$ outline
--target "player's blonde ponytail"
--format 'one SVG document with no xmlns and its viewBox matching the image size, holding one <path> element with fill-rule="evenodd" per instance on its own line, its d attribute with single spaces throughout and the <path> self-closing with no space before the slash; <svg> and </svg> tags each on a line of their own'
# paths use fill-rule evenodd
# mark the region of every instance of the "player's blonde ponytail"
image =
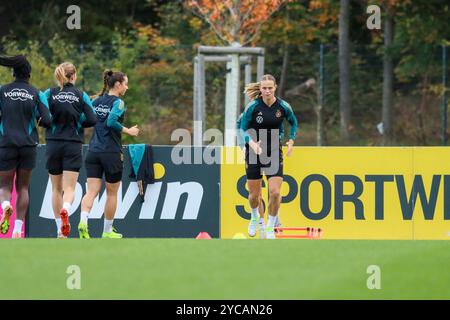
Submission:
<svg viewBox="0 0 450 320">
<path fill-rule="evenodd" d="M 65 62 L 56 67 L 54 74 L 56 80 L 61 90 L 62 90 L 65 84 L 69 83 L 72 76 L 76 73 L 76 69 L 74 65 L 69 62 Z"/>
<path fill-rule="evenodd" d="M 260 83 L 258 82 L 254 83 L 250 83 L 245 86 L 244 92 L 250 100 L 253 100 L 258 98 L 261 96 L 260 87 Z"/>
</svg>

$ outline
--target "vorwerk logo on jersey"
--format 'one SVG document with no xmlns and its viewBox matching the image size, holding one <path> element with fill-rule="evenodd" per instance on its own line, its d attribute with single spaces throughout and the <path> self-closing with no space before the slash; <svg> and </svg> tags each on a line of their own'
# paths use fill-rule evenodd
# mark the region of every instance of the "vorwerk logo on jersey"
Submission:
<svg viewBox="0 0 450 320">
<path fill-rule="evenodd" d="M 110 107 L 109 107 L 105 105 L 100 104 L 94 107 L 94 108 L 97 114 L 97 115 L 102 116 L 107 116 L 110 112 L 111 111 Z"/>
<path fill-rule="evenodd" d="M 28 90 L 15 88 L 16 89 L 12 89 L 10 92 L 6 92 L 4 93 L 5 97 L 8 97 L 13 100 L 19 100 L 24 101 L 29 100 L 33 100 L 33 96 L 30 94 L 26 91 Z"/>
<path fill-rule="evenodd" d="M 56 100 L 62 103 L 67 102 L 71 103 L 78 102 L 79 102 L 79 97 L 77 97 L 74 93 L 70 92 L 61 92 L 56 95 L 54 95 L 52 96 L 53 100 Z"/>
</svg>

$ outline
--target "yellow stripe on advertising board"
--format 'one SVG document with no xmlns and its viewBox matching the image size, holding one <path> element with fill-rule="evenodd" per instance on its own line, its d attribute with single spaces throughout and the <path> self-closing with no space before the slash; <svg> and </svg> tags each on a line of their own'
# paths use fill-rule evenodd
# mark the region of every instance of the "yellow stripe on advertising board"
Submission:
<svg viewBox="0 0 450 320">
<path fill-rule="evenodd" d="M 280 211 L 281 223 L 287 227 L 322 227 L 324 239 L 450 239 L 450 162 L 450 149 L 443 148 L 345 147 L 295 147 L 291 157 L 284 156 L 284 180 L 281 192 L 283 199 Z M 238 148 L 223 148 L 222 153 L 221 182 L 221 238 L 232 238 L 235 233 L 247 233 L 248 220 L 250 209 L 247 198 L 248 194 L 245 175 L 245 166 L 242 160 L 243 152 Z M 267 205 L 267 182 L 264 181 L 263 198 Z M 232 153 L 241 157 L 240 161 L 230 161 Z M 447 190 L 448 202 L 444 202 L 444 190 Z"/>
</svg>

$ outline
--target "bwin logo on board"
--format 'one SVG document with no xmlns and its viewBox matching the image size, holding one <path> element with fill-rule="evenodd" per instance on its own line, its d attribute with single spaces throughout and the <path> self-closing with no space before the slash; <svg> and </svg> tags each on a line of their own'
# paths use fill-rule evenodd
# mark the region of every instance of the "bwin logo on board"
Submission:
<svg viewBox="0 0 450 320">
<path fill-rule="evenodd" d="M 19 100 L 24 101 L 29 100 L 33 100 L 33 96 L 30 94 L 29 94 L 27 90 L 23 89 L 19 89 L 15 88 L 16 89 L 12 89 L 10 92 L 6 92 L 4 93 L 5 97 L 8 97 L 13 100 Z"/>
<path fill-rule="evenodd" d="M 54 95 L 52 96 L 53 100 L 56 100 L 62 103 L 67 102 L 71 103 L 78 102 L 79 102 L 79 99 L 74 93 L 70 92 L 61 92 L 56 95 Z"/>
</svg>

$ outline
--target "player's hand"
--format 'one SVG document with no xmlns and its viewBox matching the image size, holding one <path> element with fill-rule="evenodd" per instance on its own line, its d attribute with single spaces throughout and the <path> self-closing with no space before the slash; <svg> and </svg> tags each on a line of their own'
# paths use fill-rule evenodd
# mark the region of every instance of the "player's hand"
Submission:
<svg viewBox="0 0 450 320">
<path fill-rule="evenodd" d="M 262 149 L 260 145 L 261 143 L 261 141 L 255 142 L 252 140 L 250 140 L 249 145 L 255 153 L 255 154 L 260 155 L 262 153 Z"/>
<path fill-rule="evenodd" d="M 125 133 L 131 136 L 135 136 L 134 137 L 138 136 L 139 132 L 139 129 L 137 125 L 134 126 L 126 130 Z"/>
<path fill-rule="evenodd" d="M 288 147 L 288 149 L 286 153 L 286 156 L 290 157 L 291 155 L 292 154 L 294 141 L 292 140 L 288 140 L 290 141 L 286 143 Z"/>
</svg>

